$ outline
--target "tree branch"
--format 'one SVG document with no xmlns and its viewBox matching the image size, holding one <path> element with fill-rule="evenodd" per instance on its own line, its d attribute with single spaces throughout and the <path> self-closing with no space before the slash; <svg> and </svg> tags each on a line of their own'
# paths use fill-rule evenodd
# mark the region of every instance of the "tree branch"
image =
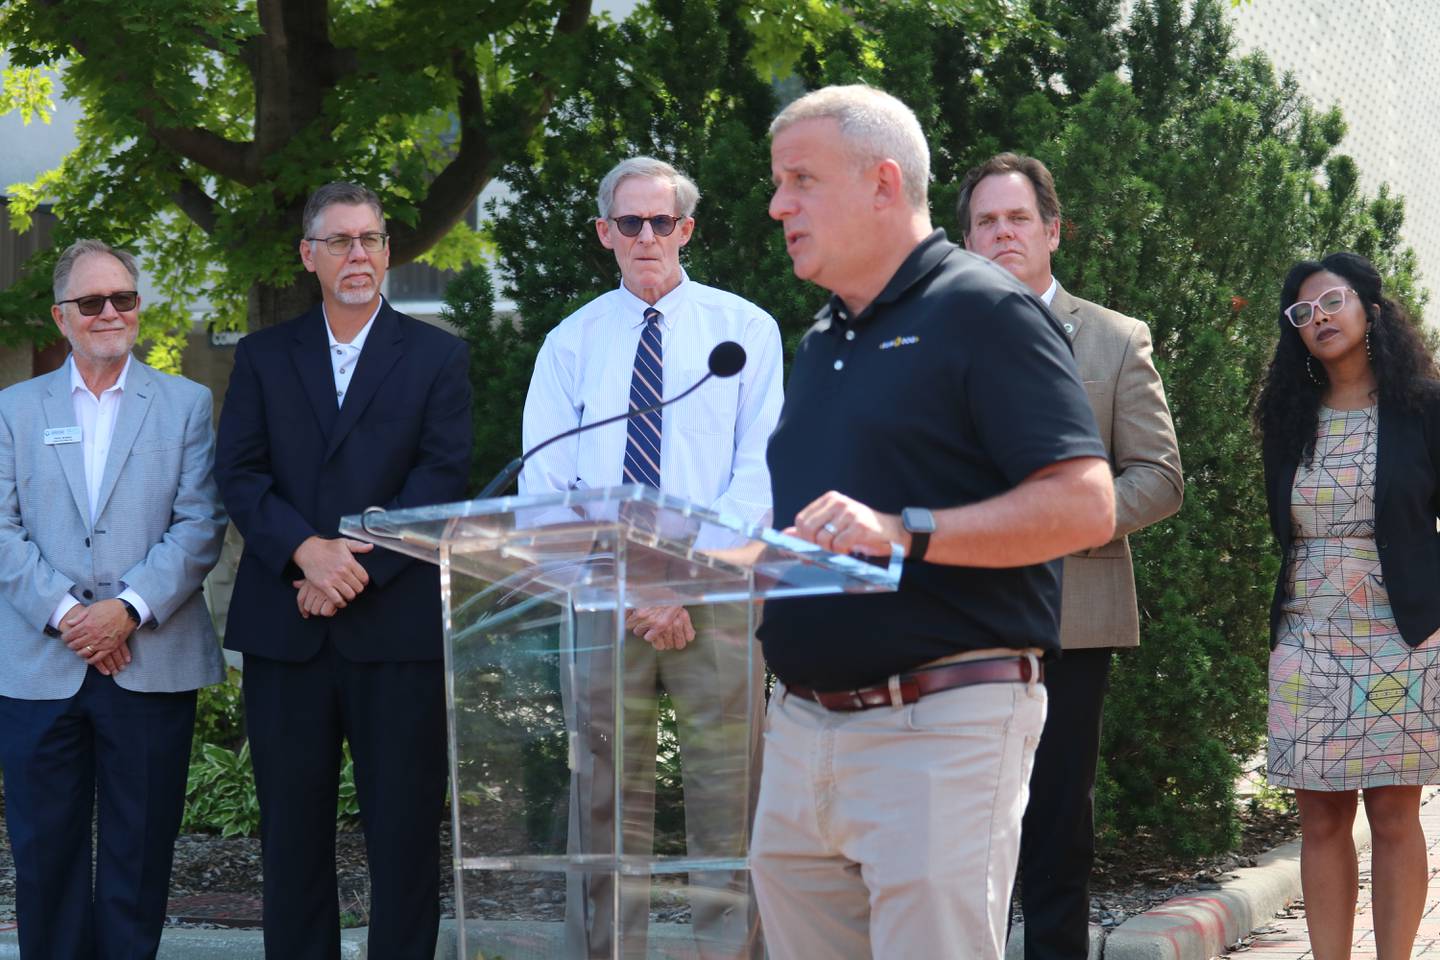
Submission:
<svg viewBox="0 0 1440 960">
<path fill-rule="evenodd" d="M 197 182 L 182 173 L 175 192 L 172 197 L 177 206 L 197 225 L 208 234 L 213 233 L 217 218 L 217 205 L 214 199 L 209 196 Z"/>
<path fill-rule="evenodd" d="M 240 46 L 238 54 L 239 61 L 246 69 L 250 75 L 252 84 L 257 80 L 260 62 L 259 41 L 259 36 L 252 36 L 244 41 Z"/>
<path fill-rule="evenodd" d="M 253 186 L 258 179 L 258 160 L 253 143 L 233 141 L 201 128 L 181 128 L 161 126 L 157 121 L 154 108 L 146 107 L 137 110 L 137 116 L 144 124 L 148 133 L 161 145 L 221 175 L 247 186 Z M 87 55 L 87 44 L 77 35 L 68 40 L 71 47 L 83 57 Z M 219 48 L 197 28 L 194 32 L 202 44 L 211 49 Z M 63 0 L 40 0 L 42 5 L 52 9 L 63 7 Z M 115 77 L 123 81 L 127 75 L 122 65 L 116 70 Z"/>
<path fill-rule="evenodd" d="M 457 104 L 461 136 L 458 152 L 433 181 L 425 197 L 418 205 L 415 225 L 393 224 L 391 228 L 391 265 L 407 264 L 442 239 L 477 201 L 480 193 L 494 174 L 496 159 L 485 130 L 484 105 L 472 59 L 462 51 L 452 58 L 452 68 L 461 85 Z M 522 117 L 517 131 L 522 138 L 528 138 L 541 124 L 553 105 L 556 94 L 556 80 L 537 72 L 530 77 L 531 85 L 540 91 L 532 109 Z M 570 0 L 556 21 L 551 42 L 580 33 L 590 19 L 591 0 Z"/>
<path fill-rule="evenodd" d="M 198 27 L 194 27 L 189 31 L 199 45 L 212 52 L 223 55 L 225 52 L 219 42 L 212 36 L 204 30 Z"/>
<path fill-rule="evenodd" d="M 158 126 L 153 109 L 143 108 L 136 113 L 145 125 L 148 133 L 161 145 L 214 172 L 245 186 L 254 186 L 259 180 L 259 164 L 254 143 L 230 140 L 205 129 L 168 127 Z"/>
</svg>

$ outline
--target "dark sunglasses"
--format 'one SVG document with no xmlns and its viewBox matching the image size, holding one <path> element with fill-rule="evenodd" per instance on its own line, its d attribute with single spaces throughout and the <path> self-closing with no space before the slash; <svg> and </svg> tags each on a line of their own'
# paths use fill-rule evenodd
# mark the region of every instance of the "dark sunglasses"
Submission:
<svg viewBox="0 0 1440 960">
<path fill-rule="evenodd" d="M 82 316 L 96 316 L 102 313 L 107 300 L 111 303 L 117 312 L 127 312 L 135 309 L 139 298 L 137 291 L 121 291 L 106 295 L 94 295 L 71 299 L 58 301 L 56 305 L 62 305 L 68 303 L 74 303 Z"/>
<path fill-rule="evenodd" d="M 659 237 L 669 236 L 674 230 L 677 224 L 685 218 L 666 215 L 658 215 L 647 218 L 633 215 L 610 218 L 621 234 L 626 237 L 634 237 L 639 235 L 645 223 L 649 223 L 654 234 Z"/>
</svg>

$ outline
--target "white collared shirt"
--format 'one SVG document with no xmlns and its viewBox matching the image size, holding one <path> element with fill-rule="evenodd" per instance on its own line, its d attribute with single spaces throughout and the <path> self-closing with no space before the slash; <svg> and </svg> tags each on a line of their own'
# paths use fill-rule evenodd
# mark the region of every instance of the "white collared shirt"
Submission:
<svg viewBox="0 0 1440 960">
<path fill-rule="evenodd" d="M 76 422 L 80 428 L 85 480 L 88 498 L 89 520 L 92 527 L 97 518 L 98 498 L 132 359 L 127 356 L 125 365 L 115 383 L 96 397 L 86 385 L 76 366 L 73 355 L 66 360 L 70 373 L 71 396 Z M 134 590 L 123 586 L 122 590 L 118 597 L 133 605 L 144 624 L 150 617 L 150 608 Z M 79 601 L 67 593 L 58 604 L 49 621 L 50 625 L 58 629 L 60 621 Z"/>
<path fill-rule="evenodd" d="M 343 401 L 365 342 L 383 303 L 382 299 L 366 323 L 349 343 L 342 343 L 336 339 L 328 318 L 328 314 L 322 304 L 329 347 L 329 352 L 336 389 L 337 406 L 343 405 Z"/>
<path fill-rule="evenodd" d="M 666 493 L 751 523 L 769 523 L 772 494 L 764 452 L 782 407 L 782 353 L 778 326 L 767 312 L 738 296 L 690 280 L 683 272 L 680 284 L 654 305 L 662 314 L 663 396 L 673 398 L 706 375 L 710 351 L 727 339 L 742 344 L 748 360 L 734 378 L 715 378 L 686 399 L 663 409 L 660 487 Z M 628 408 L 634 360 L 648 305 L 622 285 L 571 314 L 549 333 L 537 357 L 524 409 L 523 445 L 526 450 L 568 429 L 624 413 Z M 528 461 L 520 478 L 520 491 L 529 494 L 620 485 L 627 431 L 623 420 L 553 444 Z"/>
</svg>

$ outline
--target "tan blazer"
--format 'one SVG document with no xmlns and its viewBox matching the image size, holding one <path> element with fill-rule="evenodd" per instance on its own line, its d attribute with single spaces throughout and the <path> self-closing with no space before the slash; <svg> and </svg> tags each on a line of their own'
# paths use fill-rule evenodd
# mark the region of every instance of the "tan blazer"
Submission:
<svg viewBox="0 0 1440 960">
<path fill-rule="evenodd" d="M 1127 535 L 1175 513 L 1182 505 L 1183 483 L 1178 445 L 1160 377 L 1153 363 L 1151 335 L 1145 323 L 1072 296 L 1059 287 L 1050 308 L 1070 336 L 1079 370 L 1115 475 L 1116 537 L 1107 544 L 1065 557 L 1061 625 L 1062 648 L 1133 647 L 1140 643 L 1135 583 Z"/>
</svg>

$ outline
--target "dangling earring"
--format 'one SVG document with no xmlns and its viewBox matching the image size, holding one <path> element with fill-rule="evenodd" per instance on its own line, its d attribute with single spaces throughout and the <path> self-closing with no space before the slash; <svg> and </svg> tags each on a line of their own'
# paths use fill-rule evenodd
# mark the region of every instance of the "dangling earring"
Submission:
<svg viewBox="0 0 1440 960">
<path fill-rule="evenodd" d="M 1318 386 L 1322 385 L 1322 381 L 1317 376 L 1313 368 L 1312 363 L 1313 357 L 1307 353 L 1305 363 L 1308 377 L 1312 383 Z"/>
<path fill-rule="evenodd" d="M 1367 326 L 1364 337 L 1366 352 L 1368 361 L 1373 361 L 1373 356 L 1370 332 L 1371 328 L 1368 324 Z"/>
</svg>

